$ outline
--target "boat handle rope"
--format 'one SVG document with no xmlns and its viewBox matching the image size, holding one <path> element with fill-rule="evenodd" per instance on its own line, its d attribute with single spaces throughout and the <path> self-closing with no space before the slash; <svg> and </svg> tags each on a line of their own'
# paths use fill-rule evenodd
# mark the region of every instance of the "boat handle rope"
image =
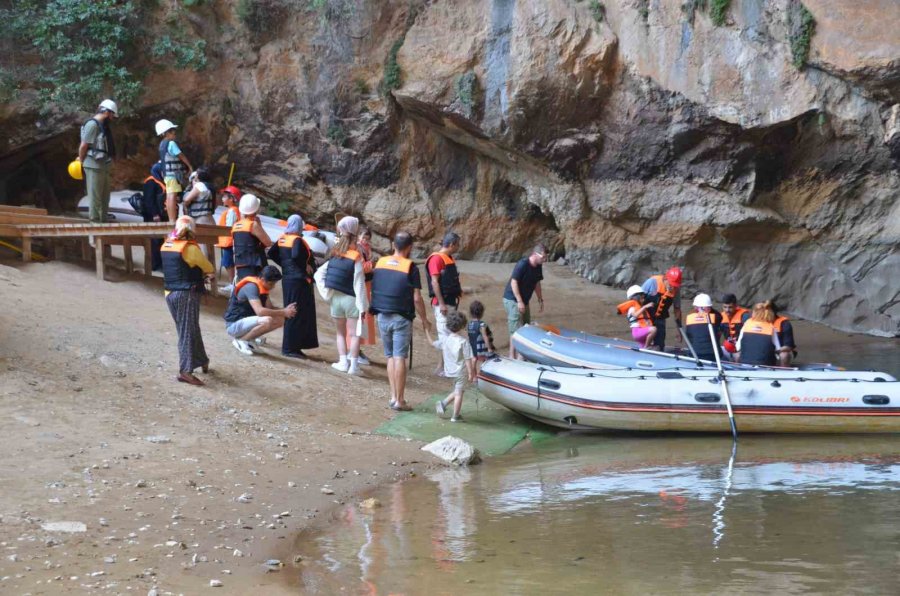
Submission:
<svg viewBox="0 0 900 596">
<path fill-rule="evenodd" d="M 900 381 L 888 381 L 880 376 L 873 379 L 843 378 L 827 378 L 811 379 L 807 377 L 794 377 L 790 378 L 778 377 L 767 377 L 755 376 L 751 378 L 739 373 L 732 376 L 726 373 L 724 377 L 730 381 L 769 381 L 786 382 L 790 381 L 799 382 L 813 381 L 818 382 L 841 382 L 896 383 Z M 656 376 L 639 376 L 607 374 L 598 371 L 603 369 L 579 369 L 580 372 L 569 372 L 565 370 L 559 370 L 549 365 L 542 365 L 540 371 L 545 372 L 549 369 L 558 374 L 576 376 L 589 376 L 616 379 L 626 379 L 639 380 L 656 379 Z M 695 380 L 706 378 L 716 382 L 719 378 L 718 374 L 700 377 L 689 374 L 697 369 L 679 369 L 675 368 L 670 371 L 683 371 L 683 379 Z M 622 368 L 621 371 L 631 371 L 631 368 Z"/>
</svg>

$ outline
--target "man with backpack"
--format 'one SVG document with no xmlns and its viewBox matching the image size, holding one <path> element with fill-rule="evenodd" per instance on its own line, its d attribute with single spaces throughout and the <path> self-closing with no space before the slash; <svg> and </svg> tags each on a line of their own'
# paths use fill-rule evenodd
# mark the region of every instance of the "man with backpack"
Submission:
<svg viewBox="0 0 900 596">
<path fill-rule="evenodd" d="M 89 220 L 93 223 L 106 223 L 111 191 L 111 164 L 116 151 L 109 122 L 117 117 L 118 111 L 116 103 L 110 99 L 105 99 L 100 103 L 97 113 L 82 125 L 77 160 L 81 163 L 89 199 Z"/>
</svg>

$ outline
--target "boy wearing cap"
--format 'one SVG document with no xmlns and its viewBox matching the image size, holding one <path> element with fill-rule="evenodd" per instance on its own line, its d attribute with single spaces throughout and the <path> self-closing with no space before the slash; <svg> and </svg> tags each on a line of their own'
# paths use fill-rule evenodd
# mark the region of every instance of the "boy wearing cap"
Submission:
<svg viewBox="0 0 900 596">
<path fill-rule="evenodd" d="M 240 214 L 236 204 L 240 196 L 240 192 L 238 188 L 234 186 L 227 186 L 222 192 L 222 203 L 226 210 L 219 217 L 217 225 L 225 227 L 232 228 L 240 218 Z M 235 275 L 234 253 L 233 246 L 233 237 L 231 235 L 219 237 L 217 245 L 221 250 L 221 264 L 226 270 L 229 280 L 233 280 Z M 226 294 L 230 294 L 233 286 L 229 285 L 220 289 L 220 291 Z"/>
</svg>

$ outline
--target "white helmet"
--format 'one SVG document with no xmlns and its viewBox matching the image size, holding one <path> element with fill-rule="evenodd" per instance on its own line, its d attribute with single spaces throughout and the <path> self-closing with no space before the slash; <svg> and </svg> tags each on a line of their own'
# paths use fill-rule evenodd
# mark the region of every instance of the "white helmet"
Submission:
<svg viewBox="0 0 900 596">
<path fill-rule="evenodd" d="M 166 119 L 162 119 L 157 121 L 155 125 L 156 134 L 159 136 L 162 136 L 170 130 L 178 127 L 177 125 Z"/>
<path fill-rule="evenodd" d="M 702 293 L 696 296 L 693 301 L 693 307 L 711 307 L 713 306 L 711 298 L 708 294 Z"/>
<path fill-rule="evenodd" d="M 626 296 L 630 300 L 634 295 L 645 293 L 641 286 L 637 285 L 634 285 L 627 289 Z"/>
<path fill-rule="evenodd" d="M 260 205 L 260 200 L 255 195 L 249 194 L 244 194 L 239 201 L 239 213 L 246 215 L 251 215 L 258 212 Z"/>
<path fill-rule="evenodd" d="M 104 99 L 99 105 L 99 109 L 109 111 L 118 116 L 118 111 L 117 104 L 113 100 L 109 99 Z"/>
</svg>

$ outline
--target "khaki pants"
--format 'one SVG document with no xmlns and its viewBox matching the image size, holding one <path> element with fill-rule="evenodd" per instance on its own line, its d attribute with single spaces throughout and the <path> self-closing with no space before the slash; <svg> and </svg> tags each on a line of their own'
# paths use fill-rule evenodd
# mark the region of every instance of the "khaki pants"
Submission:
<svg viewBox="0 0 900 596">
<path fill-rule="evenodd" d="M 111 192 L 110 167 L 96 169 L 84 167 L 83 169 L 85 177 L 89 202 L 89 220 L 93 223 L 107 223 L 107 218 Z"/>
</svg>

